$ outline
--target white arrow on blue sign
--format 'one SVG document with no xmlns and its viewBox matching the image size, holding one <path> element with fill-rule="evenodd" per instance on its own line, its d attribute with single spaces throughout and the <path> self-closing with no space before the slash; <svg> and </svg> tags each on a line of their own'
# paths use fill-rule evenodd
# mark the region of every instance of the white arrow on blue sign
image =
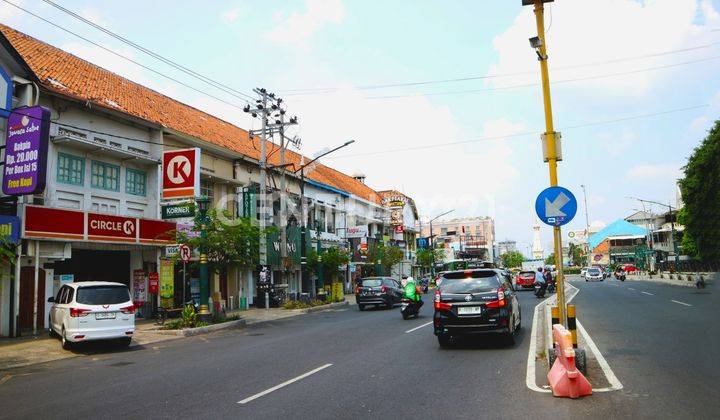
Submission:
<svg viewBox="0 0 720 420">
<path fill-rule="evenodd" d="M 577 201 L 574 195 L 568 189 L 561 187 L 549 187 L 541 192 L 536 199 L 535 208 L 537 215 L 543 223 L 552 226 L 561 226 L 570 222 L 575 216 L 577 212 Z"/>
</svg>

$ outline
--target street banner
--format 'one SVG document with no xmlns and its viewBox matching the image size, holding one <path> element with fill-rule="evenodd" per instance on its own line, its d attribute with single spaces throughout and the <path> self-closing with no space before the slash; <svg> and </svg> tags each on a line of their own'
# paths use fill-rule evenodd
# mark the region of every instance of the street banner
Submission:
<svg viewBox="0 0 720 420">
<path fill-rule="evenodd" d="M 36 194 L 45 190 L 50 120 L 50 110 L 41 106 L 35 106 L 13 110 L 9 117 L 8 117 L 2 190 L 4 194 L 16 196 Z"/>
<path fill-rule="evenodd" d="M 174 265 L 173 261 L 167 260 L 161 260 L 160 265 L 160 288 L 161 306 L 166 307 L 171 307 L 174 303 Z"/>
<path fill-rule="evenodd" d="M 156 272 L 152 272 L 148 274 L 148 292 L 151 294 L 157 295 L 159 291 L 159 274 Z"/>
<path fill-rule="evenodd" d="M 145 274 L 144 270 L 140 269 L 133 270 L 133 293 L 134 299 L 133 299 L 136 304 L 142 305 L 146 300 Z"/>
<path fill-rule="evenodd" d="M 367 225 L 360 225 L 362 226 L 348 227 L 347 230 L 347 237 L 348 239 L 353 238 L 364 238 L 368 237 L 368 233 L 369 233 Z"/>
<path fill-rule="evenodd" d="M 162 199 L 168 199 L 192 198 L 200 195 L 200 172 L 201 152 L 199 148 L 189 148 L 191 149 L 169 150 L 163 152 L 162 165 Z"/>
</svg>

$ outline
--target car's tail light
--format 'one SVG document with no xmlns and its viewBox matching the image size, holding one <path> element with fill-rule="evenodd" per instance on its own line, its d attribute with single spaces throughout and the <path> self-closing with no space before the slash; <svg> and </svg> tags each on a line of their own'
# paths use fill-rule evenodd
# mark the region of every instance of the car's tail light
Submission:
<svg viewBox="0 0 720 420">
<path fill-rule="evenodd" d="M 360 288 L 359 286 L 355 288 L 355 292 L 356 294 L 360 294 Z"/>
<path fill-rule="evenodd" d="M 135 305 L 129 305 L 131 306 L 127 306 L 120 309 L 122 313 L 127 314 L 133 314 L 135 311 Z"/>
<path fill-rule="evenodd" d="M 380 291 L 380 292 L 384 294 L 385 293 L 387 292 L 387 289 L 385 285 L 382 285 Z"/>
<path fill-rule="evenodd" d="M 70 308 L 70 316 L 73 317 L 82 317 L 87 316 L 90 311 L 92 311 L 90 309 L 76 308 Z"/>
<path fill-rule="evenodd" d="M 441 294 L 439 290 L 435 290 L 434 301 L 434 309 L 439 310 L 450 310 L 452 306 L 451 304 L 443 302 L 441 302 Z"/>
<path fill-rule="evenodd" d="M 489 308 L 496 308 L 505 307 L 506 303 L 504 289 L 500 287 L 497 292 L 497 296 L 498 300 L 489 302 L 485 305 Z"/>
<path fill-rule="evenodd" d="M 85 335 L 76 335 L 75 334 L 74 339 L 84 339 Z"/>
</svg>

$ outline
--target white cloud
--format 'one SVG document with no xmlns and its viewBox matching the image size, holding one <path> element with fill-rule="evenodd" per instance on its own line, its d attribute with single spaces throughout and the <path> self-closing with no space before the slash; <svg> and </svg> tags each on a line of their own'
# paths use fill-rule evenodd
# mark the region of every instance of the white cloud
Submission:
<svg viewBox="0 0 720 420">
<path fill-rule="evenodd" d="M 224 22 L 229 23 L 233 23 L 237 21 L 241 14 L 241 11 L 240 7 L 235 7 L 226 11 L 221 14 L 221 18 Z"/>
<path fill-rule="evenodd" d="M 665 163 L 661 164 L 638 164 L 629 169 L 626 175 L 631 181 L 642 182 L 656 182 L 660 183 L 667 182 L 674 184 L 677 179 L 681 178 L 681 164 L 671 163 Z"/>
<path fill-rule="evenodd" d="M 280 43 L 297 44 L 302 45 L 313 35 L 322 28 L 325 23 L 333 23 L 338 24 L 342 22 L 345 16 L 345 10 L 341 0 L 305 0 L 305 12 L 292 12 L 286 19 L 284 13 L 276 12 L 274 16 L 278 22 L 277 25 L 266 34 L 267 38 L 273 41 Z"/>
<path fill-rule="evenodd" d="M 701 0 L 701 9 L 703 14 L 708 22 L 712 22 L 713 23 L 720 20 L 720 15 L 714 7 L 711 0 Z"/>
<path fill-rule="evenodd" d="M 695 59 L 706 50 L 662 56 L 654 58 L 563 70 L 562 68 L 584 64 L 637 56 L 705 44 L 710 40 L 710 32 L 698 22 L 697 16 L 703 16 L 705 23 L 718 17 L 710 2 L 702 1 L 702 8 L 697 0 L 669 0 L 647 1 L 626 0 L 604 1 L 600 6 L 597 0 L 572 0 L 552 7 L 552 27 L 549 23 L 549 12 L 546 6 L 546 26 L 549 30 L 547 35 L 552 79 L 556 82 L 561 80 L 596 76 L 643 69 L 649 67 Z M 530 71 L 527 76 L 494 79 L 490 82 L 495 86 L 503 86 L 538 82 L 538 69 L 537 58 L 529 46 L 528 39 L 536 34 L 534 15 L 532 7 L 524 7 L 509 28 L 492 41 L 498 57 L 488 74 L 502 74 Z M 668 74 L 675 70 L 661 70 L 573 83 L 573 93 L 596 95 L 638 96 L 649 91 Z"/>
<path fill-rule="evenodd" d="M 12 26 L 16 26 L 23 17 L 22 11 L 8 4 L 4 4 L 0 9 L 0 22 L 7 25 Z M 13 2 L 21 7 L 25 7 L 25 2 L 22 0 L 18 0 Z"/>
</svg>

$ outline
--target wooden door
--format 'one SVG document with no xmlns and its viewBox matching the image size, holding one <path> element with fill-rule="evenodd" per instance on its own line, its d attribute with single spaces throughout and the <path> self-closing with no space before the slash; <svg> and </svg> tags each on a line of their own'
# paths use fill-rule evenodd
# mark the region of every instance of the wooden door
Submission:
<svg viewBox="0 0 720 420">
<path fill-rule="evenodd" d="M 33 325 L 34 287 L 34 267 L 21 267 L 20 284 L 20 329 L 32 329 Z M 38 329 L 42 329 L 44 324 L 45 314 L 45 271 L 39 268 L 38 289 L 38 300 L 37 307 L 38 317 L 37 321 Z"/>
</svg>

